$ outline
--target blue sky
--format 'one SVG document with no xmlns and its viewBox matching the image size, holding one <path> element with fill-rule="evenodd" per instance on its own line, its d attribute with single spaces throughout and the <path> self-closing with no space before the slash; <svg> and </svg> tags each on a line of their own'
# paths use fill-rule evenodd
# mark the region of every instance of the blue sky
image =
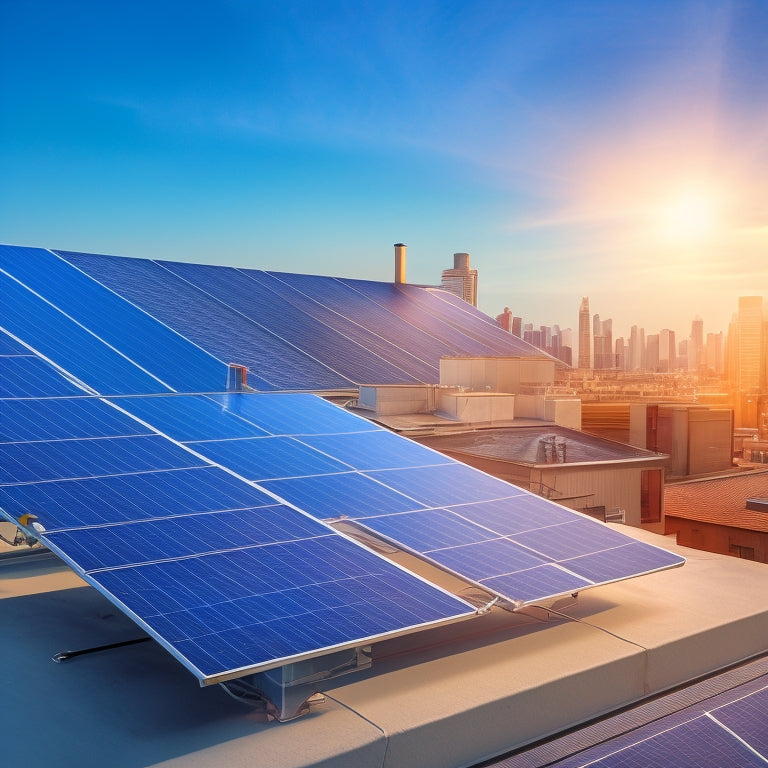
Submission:
<svg viewBox="0 0 768 768">
<path fill-rule="evenodd" d="M 592 311 L 613 319 L 616 337 L 638 324 L 651 334 L 666 326 L 685 336 L 695 315 L 704 317 L 705 332 L 725 330 L 739 295 L 768 293 L 768 2 L 663 0 L 572 2 L 365 2 L 166 1 L 0 0 L 0 242 L 125 255 L 392 280 L 394 242 L 408 243 L 408 281 L 435 284 L 455 251 L 468 251 L 479 274 L 479 308 L 495 316 L 508 306 L 528 322 L 576 327 L 581 296 L 589 295 Z"/>
</svg>

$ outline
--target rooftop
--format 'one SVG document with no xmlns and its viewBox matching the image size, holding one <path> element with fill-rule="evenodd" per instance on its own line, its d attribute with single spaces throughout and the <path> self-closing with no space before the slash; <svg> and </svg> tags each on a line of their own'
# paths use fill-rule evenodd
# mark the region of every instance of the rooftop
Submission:
<svg viewBox="0 0 768 768">
<path fill-rule="evenodd" d="M 748 471 L 721 476 L 681 482 L 667 485 L 664 492 L 665 515 L 757 531 L 768 532 L 768 514 L 748 508 L 746 502 L 748 498 L 768 498 L 768 469 Z"/>
<path fill-rule="evenodd" d="M 531 465 L 548 463 L 542 449 L 543 441 L 548 440 L 556 445 L 566 446 L 562 463 L 587 463 L 645 459 L 659 459 L 660 455 L 651 451 L 602 438 L 554 424 L 544 423 L 533 424 L 528 420 L 520 426 L 484 429 L 456 434 L 446 434 L 420 439 L 424 444 L 455 453 L 469 453 L 473 455 Z"/>
<path fill-rule="evenodd" d="M 112 767 L 162 766 L 181 768 L 258 765 L 443 768 L 469 765 L 531 745 L 539 751 L 518 753 L 509 765 L 540 765 L 541 740 L 751 658 L 765 656 L 768 633 L 768 568 L 751 562 L 677 547 L 665 539 L 662 545 L 687 557 L 686 566 L 592 589 L 551 609 L 529 607 L 519 614 L 496 609 L 474 621 L 374 645 L 374 666 L 360 678 L 336 679 L 308 715 L 289 723 L 268 722 L 263 712 L 233 700 L 218 686 L 203 688 L 161 647 L 152 641 L 84 655 L 56 665 L 50 658 L 58 652 L 104 645 L 141 636 L 134 624 L 57 559 L 44 555 L 0 559 L 0 656 L 6 660 L 4 699 L 4 765 L 31 768 L 67 764 L 87 768 L 103 768 L 106 754 Z M 656 544 L 660 537 L 630 529 L 630 535 Z"/>
</svg>

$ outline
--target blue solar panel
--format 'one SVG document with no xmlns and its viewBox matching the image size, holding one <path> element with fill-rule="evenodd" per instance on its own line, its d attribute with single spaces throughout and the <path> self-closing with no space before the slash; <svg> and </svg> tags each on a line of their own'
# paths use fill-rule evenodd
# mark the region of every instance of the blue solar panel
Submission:
<svg viewBox="0 0 768 768">
<path fill-rule="evenodd" d="M 9 484 L 72 478 L 81 478 L 121 474 L 161 469 L 170 469 L 200 466 L 207 463 L 158 435 L 131 437 L 86 439 L 4 444 L 0 445 L 0 484 Z"/>
<path fill-rule="evenodd" d="M 380 430 L 380 428 L 366 420 L 355 416 L 342 408 L 314 395 L 306 394 L 276 394 L 267 395 L 255 394 L 234 394 L 212 395 L 211 398 L 222 405 L 227 411 L 257 425 L 267 432 L 274 435 L 308 435 Z"/>
<path fill-rule="evenodd" d="M 204 467 L 68 480 L 0 487 L 0 507 L 6 511 L 11 519 L 17 519 L 26 512 L 33 512 L 47 531 L 76 528 L 228 509 L 241 509 L 274 504 L 273 498 L 219 468 Z"/>
<path fill-rule="evenodd" d="M 768 761 L 768 684 L 767 686 L 711 711 L 711 715 L 718 722 L 735 733 L 753 749 Z"/>
<path fill-rule="evenodd" d="M 325 536 L 235 549 L 90 573 L 88 578 L 108 594 L 207 684 L 286 663 L 294 659 L 364 643 L 378 638 L 470 615 L 470 606 L 331 532 Z"/>
<path fill-rule="evenodd" d="M 319 361 L 286 343 L 266 327 L 249 319 L 225 305 L 205 290 L 205 285 L 194 285 L 172 273 L 168 268 L 172 263 L 56 251 L 62 257 L 213 355 L 222 360 L 248 366 L 250 385 L 261 390 L 290 389 L 332 389 L 349 387 L 351 383 Z"/>
<path fill-rule="evenodd" d="M 169 387 L 136 365 L 91 332 L 83 327 L 46 301 L 0 271 L 0 294 L 3 298 L 0 308 L 0 325 L 17 337 L 22 339 L 41 355 L 57 364 L 81 381 L 102 393 L 146 393 L 168 391 Z"/>
<path fill-rule="evenodd" d="M 474 615 L 472 606 L 395 565 L 224 470 L 212 466 L 164 436 L 147 433 L 147 427 L 98 397 L 0 401 L 4 435 L 13 442 L 0 442 L 0 506 L 4 517 L 14 521 L 31 512 L 39 538 L 150 633 L 205 683 L 216 682 L 303 658 Z M 256 437 L 194 444 L 217 448 L 259 443 L 263 466 L 302 467 L 303 471 L 336 470 L 345 465 L 289 437 Z M 221 415 L 221 405 L 201 397 L 179 397 L 168 422 L 172 425 L 200 425 L 201 403 Z M 223 413 L 226 423 L 253 433 L 253 425 Z M 320 419 L 333 424 L 337 411 L 319 405 Z M 158 397 L 141 409 L 144 416 L 163 416 L 156 408 Z M 79 437 L 89 419 L 94 433 L 87 440 Z M 140 398 L 120 398 L 121 406 L 139 404 Z M 297 399 L 304 406 L 322 401 Z"/>
<path fill-rule="evenodd" d="M 359 470 L 392 469 L 413 466 L 423 466 L 426 459 L 424 447 L 385 430 L 377 430 L 357 433 L 300 436 L 301 441 Z M 451 463 L 451 459 L 442 454 L 434 452 L 431 459 L 434 464 Z"/>
<path fill-rule="evenodd" d="M 201 440 L 216 440 L 228 438 L 244 438 L 262 436 L 269 434 L 265 430 L 239 417 L 214 400 L 198 395 L 164 395 L 155 397 L 125 398 L 112 398 L 111 402 L 140 419 L 152 424 L 155 429 L 175 440 L 182 442 Z"/>
<path fill-rule="evenodd" d="M 235 440 L 211 441 L 203 443 L 188 443 L 189 447 L 201 453 L 214 462 L 233 470 L 246 479 L 258 481 L 280 478 L 319 475 L 347 471 L 351 468 L 289 437 L 266 437 Z"/>
<path fill-rule="evenodd" d="M 404 494 L 421 502 L 426 506 L 437 507 L 497 499 L 521 494 L 520 489 L 458 462 L 434 466 L 378 471 L 365 473 L 370 477 Z M 425 449 L 425 464 L 434 464 L 433 453 Z"/>
<path fill-rule="evenodd" d="M 0 266 L 29 288 L 42 296 L 63 312 L 142 368 L 153 374 L 169 388 L 190 391 L 217 391 L 226 387 L 227 365 L 218 360 L 72 266 L 50 251 L 40 249 L 0 246 Z"/>
<path fill-rule="evenodd" d="M 0 400 L 0 443 L 133 435 L 154 433 L 149 428 L 143 427 L 133 419 L 94 397 L 79 397 L 53 400 L 47 399 L 12 399 Z"/>
<path fill-rule="evenodd" d="M 590 765 L 605 768 L 627 768 L 680 766 L 684 768 L 720 768 L 724 766 L 765 766 L 768 761 L 768 687 L 763 676 L 673 713 L 650 722 L 567 758 L 548 764 L 558 768 L 585 768 Z"/>
<path fill-rule="evenodd" d="M 682 563 L 682 559 L 642 543 L 391 433 L 310 394 L 173 394 L 178 386 L 213 387 L 225 360 L 250 366 L 249 383 L 266 388 L 337 388 L 355 381 L 398 379 L 410 364 L 422 371 L 438 362 L 426 353 L 428 334 L 436 334 L 432 349 L 483 355 L 505 343 L 494 324 L 478 317 L 459 330 L 475 310 L 417 288 L 358 283 L 340 286 L 374 307 L 370 317 L 392 316 L 391 327 L 421 321 L 419 355 L 403 352 L 394 364 L 383 359 L 406 337 L 380 340 L 376 328 L 358 327 L 330 305 L 340 283 L 332 281 L 323 305 L 277 276 L 221 268 L 62 254 L 67 263 L 44 250 L 0 248 L 0 262 L 19 279 L 0 271 L 1 323 L 28 347 L 2 336 L 11 354 L 0 357 L 11 383 L 1 383 L 11 397 L 59 396 L 43 400 L 0 400 L 0 511 L 11 521 L 32 512 L 42 539 L 207 682 L 471 615 L 471 607 L 335 532 L 320 520 L 346 518 L 519 605 Z M 87 397 L 78 381 L 111 398 Z M 268 328 L 279 314 L 282 338 Z"/>
<path fill-rule="evenodd" d="M 292 510 L 273 504 L 262 507 L 187 514 L 154 519 L 47 533 L 46 540 L 64 552 L 86 571 L 185 557 L 203 552 L 213 552 L 328 535 L 328 529 L 319 523 Z"/>
<path fill-rule="evenodd" d="M 29 354 L 28 350 L 21 344 L 9 335 L 6 333 L 0 330 L 0 356 L 7 355 L 24 355 Z"/>
<path fill-rule="evenodd" d="M 349 387 L 355 383 L 399 383 L 410 381 L 438 382 L 440 358 L 447 355 L 541 355 L 541 351 L 501 330 L 498 325 L 470 305 L 416 286 L 396 286 L 386 283 L 284 274 L 56 251 L 62 258 L 220 360 L 248 366 L 250 384 L 260 390 L 336 389 Z"/>
<path fill-rule="evenodd" d="M 423 333 L 357 292 L 350 289 L 334 278 L 271 272 L 258 272 L 259 277 L 277 294 L 300 307 L 320 322 L 332 327 L 391 362 L 414 380 L 427 382 L 437 380 L 439 370 L 435 363 L 435 353 L 438 340 Z M 250 270 L 244 270 L 250 277 L 255 273 Z M 366 325 L 360 324 L 363 318 Z"/>
<path fill-rule="evenodd" d="M 84 394 L 85 390 L 63 376 L 51 365 L 41 358 L 30 355 L 28 356 L 0 356 L 0 397 L 6 398 L 51 397 L 80 394 Z"/>
<path fill-rule="evenodd" d="M 721 768 L 728 766 L 747 768 L 760 766 L 764 768 L 766 761 L 714 723 L 703 717 L 683 726 L 678 726 L 589 764 L 597 768 L 666 768 L 672 765 L 676 768 Z"/>
<path fill-rule="evenodd" d="M 298 478 L 287 480 L 273 480 L 260 483 L 260 486 L 270 491 L 319 519 L 335 519 L 341 517 L 356 518 L 365 515 L 375 515 L 408 511 L 423 507 L 419 503 L 385 486 L 357 473 L 352 473 Z"/>
</svg>

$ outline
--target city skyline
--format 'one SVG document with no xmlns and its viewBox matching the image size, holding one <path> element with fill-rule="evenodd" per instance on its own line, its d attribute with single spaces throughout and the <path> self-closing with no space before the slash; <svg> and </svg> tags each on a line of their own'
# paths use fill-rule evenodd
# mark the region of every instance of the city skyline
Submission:
<svg viewBox="0 0 768 768">
<path fill-rule="evenodd" d="M 454 252 L 467 252 L 480 275 L 477 307 L 494 317 L 507 305 L 524 317 L 572 328 L 581 295 L 618 327 L 686 329 L 698 313 L 712 328 L 725 330 L 739 295 L 768 294 L 768 274 L 764 256 L 768 245 L 768 144 L 764 129 L 764 97 L 768 74 L 768 6 L 758 2 L 560 2 L 326 3 L 202 2 L 190 7 L 164 3 L 31 0 L 0 5 L 0 227 L 5 243 L 392 281 L 391 243 L 409 245 L 408 282 L 437 285 Z"/>
</svg>

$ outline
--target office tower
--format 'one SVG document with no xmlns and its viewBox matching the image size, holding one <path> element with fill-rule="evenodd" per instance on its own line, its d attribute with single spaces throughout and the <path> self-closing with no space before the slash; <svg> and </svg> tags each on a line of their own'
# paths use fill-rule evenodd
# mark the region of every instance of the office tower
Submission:
<svg viewBox="0 0 768 768">
<path fill-rule="evenodd" d="M 757 428 L 759 419 L 759 407 L 762 400 L 758 396 L 768 388 L 766 373 L 765 326 L 763 307 L 763 300 L 761 296 L 745 296 L 738 299 L 738 312 L 729 326 L 728 341 L 728 372 L 729 385 L 735 396 L 735 427 Z"/>
<path fill-rule="evenodd" d="M 658 367 L 660 371 L 673 371 L 676 367 L 676 349 L 675 332 L 669 329 L 662 329 L 659 335 Z"/>
<path fill-rule="evenodd" d="M 578 368 L 589 369 L 591 366 L 591 349 L 590 318 L 589 301 L 588 297 L 583 297 L 579 312 L 579 337 Z"/>
<path fill-rule="evenodd" d="M 522 325 L 522 336 L 523 340 L 529 343 L 533 343 L 533 323 L 526 323 Z"/>
<path fill-rule="evenodd" d="M 516 316 L 512 318 L 511 333 L 519 338 L 523 337 L 522 336 L 522 318 Z"/>
<path fill-rule="evenodd" d="M 540 326 L 541 340 L 541 348 L 547 350 L 551 349 L 552 343 L 552 331 L 550 327 L 542 325 Z"/>
<path fill-rule="evenodd" d="M 625 344 L 624 337 L 619 337 L 615 343 L 615 367 L 619 370 L 627 370 L 629 354 L 629 345 Z"/>
<path fill-rule="evenodd" d="M 477 293 L 478 271 L 470 268 L 470 255 L 466 253 L 454 253 L 454 268 L 442 271 L 441 288 L 458 296 L 474 306 L 477 306 Z"/>
<path fill-rule="evenodd" d="M 615 365 L 614 352 L 612 338 L 612 319 L 601 321 L 596 313 L 593 320 L 594 344 L 594 358 L 593 365 L 594 369 L 612 369 Z"/>
<path fill-rule="evenodd" d="M 722 330 L 719 334 L 708 333 L 706 337 L 706 353 L 705 362 L 707 370 L 713 373 L 721 375 L 724 373 L 723 341 L 724 337 Z"/>
<path fill-rule="evenodd" d="M 570 327 L 562 330 L 560 333 L 561 339 L 561 360 L 570 366 L 573 364 L 573 331 Z"/>
<path fill-rule="evenodd" d="M 513 317 L 509 307 L 505 307 L 503 313 L 497 316 L 496 319 L 499 324 L 502 328 L 508 332 L 511 332 L 512 326 Z"/>
<path fill-rule="evenodd" d="M 644 368 L 650 371 L 658 371 L 660 362 L 659 359 L 659 334 L 649 334 L 647 337 L 646 354 Z"/>
<path fill-rule="evenodd" d="M 689 362 L 689 351 L 691 346 L 690 339 L 684 339 L 679 342 L 677 351 L 676 366 L 678 369 L 691 370 Z"/>
<path fill-rule="evenodd" d="M 705 363 L 704 354 L 704 345 L 703 322 L 701 318 L 697 317 L 692 322 L 692 327 L 688 347 L 688 370 L 697 370 Z"/>
</svg>

